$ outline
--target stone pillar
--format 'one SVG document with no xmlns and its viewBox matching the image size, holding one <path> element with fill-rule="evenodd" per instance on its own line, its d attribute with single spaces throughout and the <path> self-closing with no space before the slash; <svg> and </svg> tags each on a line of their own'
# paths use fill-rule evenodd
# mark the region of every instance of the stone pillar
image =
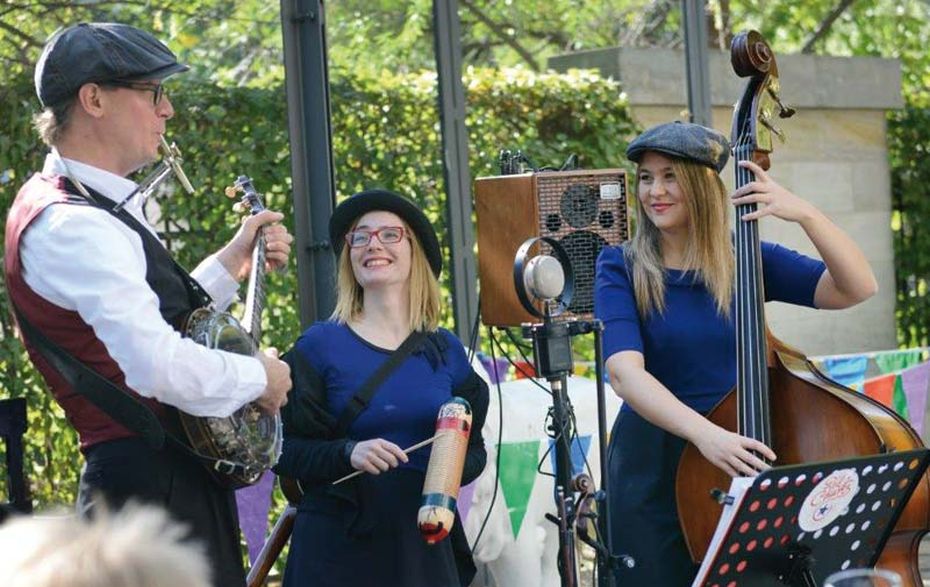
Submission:
<svg viewBox="0 0 930 587">
<path fill-rule="evenodd" d="M 895 294 L 891 220 L 890 176 L 886 138 L 886 110 L 902 107 L 900 62 L 894 59 L 825 57 L 805 55 L 777 55 L 782 100 L 799 111 L 792 119 L 779 122 L 788 140 L 777 146 L 771 157 L 773 178 L 789 189 L 812 202 L 852 236 L 867 255 L 881 287 L 877 296 L 853 309 L 839 311 L 818 311 L 775 303 L 767 304 L 767 318 L 774 334 L 810 356 L 895 348 L 896 340 L 894 314 Z M 561 71 L 573 68 L 598 69 L 603 76 L 617 79 L 637 121 L 644 127 L 677 119 L 687 120 L 684 53 L 666 49 L 613 48 L 557 56 L 549 60 L 549 67 Z M 738 78 L 729 65 L 729 53 L 714 51 L 709 55 L 714 126 L 728 136 L 733 104 L 740 98 L 745 80 Z M 762 220 L 762 238 L 778 242 L 807 254 L 817 254 L 798 225 L 767 218 Z M 734 170 L 731 162 L 721 175 L 732 189 Z"/>
</svg>

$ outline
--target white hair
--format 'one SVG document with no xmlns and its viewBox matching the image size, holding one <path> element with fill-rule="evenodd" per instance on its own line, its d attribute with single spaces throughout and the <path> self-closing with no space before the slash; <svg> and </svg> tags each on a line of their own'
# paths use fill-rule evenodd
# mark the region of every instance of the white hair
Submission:
<svg viewBox="0 0 930 587">
<path fill-rule="evenodd" d="M 201 544 L 187 540 L 189 532 L 186 527 L 171 520 L 165 511 L 156 507 L 131 504 L 119 512 L 111 513 L 100 507 L 90 520 L 67 515 L 13 519 L 0 528 L 0 585 L 7 587 L 210 587 L 210 569 Z"/>
</svg>

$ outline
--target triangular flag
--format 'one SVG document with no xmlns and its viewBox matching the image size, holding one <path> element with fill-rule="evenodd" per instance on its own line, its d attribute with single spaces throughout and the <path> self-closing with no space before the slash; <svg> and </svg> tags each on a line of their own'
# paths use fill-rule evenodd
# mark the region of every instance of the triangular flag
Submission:
<svg viewBox="0 0 930 587">
<path fill-rule="evenodd" d="M 472 505 L 473 496 L 475 489 L 476 481 L 472 481 L 472 482 L 460 488 L 456 504 L 460 521 L 460 523 L 464 526 Z"/>
<path fill-rule="evenodd" d="M 256 560 L 265 541 L 268 528 L 268 519 L 275 479 L 275 475 L 269 471 L 265 471 L 256 484 L 239 489 L 235 492 L 240 528 L 246 540 L 249 559 L 252 563 Z"/>
<path fill-rule="evenodd" d="M 865 355 L 856 355 L 858 356 L 835 358 L 827 358 L 823 360 L 823 367 L 827 374 L 831 379 L 849 387 L 853 387 L 863 382 L 868 365 L 868 357 Z"/>
<path fill-rule="evenodd" d="M 899 372 L 895 377 L 895 381 L 892 400 L 892 408 L 903 418 L 909 421 L 907 400 L 903 388 L 903 384 L 901 375 Z"/>
<path fill-rule="evenodd" d="M 573 477 L 585 471 L 585 461 L 591 442 L 591 435 L 585 435 L 583 436 L 576 436 L 571 446 L 572 474 Z M 556 452 L 554 439 L 550 439 L 549 444 L 549 448 L 550 464 L 554 474 L 556 470 Z"/>
<path fill-rule="evenodd" d="M 923 350 L 918 348 L 880 354 L 875 356 L 875 361 L 879 368 L 882 374 L 897 372 L 915 365 L 921 362 Z"/>
<path fill-rule="evenodd" d="M 539 440 L 526 442 L 503 443 L 498 446 L 500 453 L 500 468 L 499 473 L 501 486 L 508 508 L 514 539 L 518 537 L 529 499 L 537 476 L 536 470 L 539 454 Z"/>
<path fill-rule="evenodd" d="M 910 423 L 919 434 L 923 436 L 924 426 L 924 418 L 927 402 L 928 384 L 930 384 L 930 362 L 926 362 L 905 370 L 901 374 L 902 383 L 904 394 L 907 400 Z"/>
<path fill-rule="evenodd" d="M 892 374 L 888 374 L 865 381 L 864 386 L 864 393 L 868 396 L 882 403 L 888 407 L 893 409 L 893 398 L 895 385 L 896 375 Z"/>
</svg>

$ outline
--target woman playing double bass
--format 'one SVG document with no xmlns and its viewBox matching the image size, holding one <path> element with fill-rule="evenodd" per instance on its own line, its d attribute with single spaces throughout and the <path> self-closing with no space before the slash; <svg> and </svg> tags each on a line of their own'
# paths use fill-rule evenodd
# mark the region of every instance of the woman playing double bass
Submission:
<svg viewBox="0 0 930 587">
<path fill-rule="evenodd" d="M 605 248 L 597 261 L 595 313 L 605 324 L 604 354 L 611 385 L 625 403 L 613 427 L 609 457 L 611 525 L 615 552 L 634 556 L 636 568 L 618 572 L 618 585 L 688 586 L 697 572 L 681 534 L 675 500 L 675 472 L 685 441 L 691 441 L 710 462 L 732 476 L 754 474 L 769 466 L 759 456 L 775 461 L 775 453 L 760 441 L 726 430 L 703 417 L 736 383 L 734 307 L 734 255 L 730 223 L 731 205 L 755 202 L 759 209 L 736 222 L 771 216 L 800 225 L 824 261 L 808 257 L 776 244 L 763 242 L 761 252 L 766 299 L 822 309 L 844 309 L 872 297 L 878 288 L 872 270 L 858 246 L 817 208 L 775 182 L 764 170 L 750 161 L 739 163 L 757 178 L 728 196 L 718 174 L 728 159 L 729 143 L 718 131 L 694 124 L 675 122 L 652 127 L 631 142 L 625 154 L 638 165 L 636 206 L 639 227 L 632 240 L 620 247 Z"/>
</svg>

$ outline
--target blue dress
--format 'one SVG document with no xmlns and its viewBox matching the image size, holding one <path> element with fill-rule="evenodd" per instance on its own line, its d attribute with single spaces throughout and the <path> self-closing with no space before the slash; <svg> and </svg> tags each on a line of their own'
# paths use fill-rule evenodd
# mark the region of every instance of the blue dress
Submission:
<svg viewBox="0 0 930 587">
<path fill-rule="evenodd" d="M 621 247 L 606 247 L 598 257 L 595 290 L 595 315 L 605 323 L 604 358 L 628 349 L 643 353 L 646 370 L 690 407 L 704 415 L 736 385 L 736 337 L 734 320 L 721 317 L 710 293 L 692 272 L 666 269 L 666 307 L 663 314 L 653 313 L 643 321 L 638 315 L 631 278 Z M 685 441 L 642 419 L 628 404 L 624 404 L 613 426 L 608 457 L 612 538 L 615 553 L 632 555 L 636 561 L 635 569 L 618 571 L 618 586 L 650 585 L 676 587 L 690 584 L 697 570 L 688 553 L 679 524 L 674 492 L 675 473 Z M 773 243 L 762 242 L 762 262 L 766 301 L 780 301 L 813 308 L 815 288 L 826 266 L 822 262 Z M 731 305 L 731 317 L 735 316 L 735 308 Z"/>
<path fill-rule="evenodd" d="M 464 388 L 478 390 L 467 398 L 472 403 L 473 423 L 462 483 L 466 484 L 479 475 L 486 459 L 480 431 L 487 411 L 487 387 L 480 385 L 469 387 L 477 379 L 456 336 L 441 328 L 394 370 L 378 388 L 371 401 L 350 426 L 347 438 L 332 438 L 303 423 L 311 409 L 295 375 L 295 389 L 282 414 L 285 426 L 284 450 L 275 471 L 300 480 L 306 492 L 298 507 L 284 579 L 285 587 L 303 587 L 391 585 L 401 587 L 459 587 L 462 582 L 450 538 L 430 547 L 420 536 L 416 521 L 430 450 L 429 446 L 409 454 L 409 462 L 379 475 L 365 475 L 334 487 L 330 482 L 353 471 L 348 458 L 355 441 L 383 438 L 404 448 L 434 435 L 439 407 Z M 337 418 L 352 396 L 393 352 L 370 344 L 344 324 L 322 322 L 314 324 L 298 339 L 292 352 L 299 353 L 319 390 L 326 413 Z M 459 520 L 452 529 L 462 532 Z"/>
</svg>

